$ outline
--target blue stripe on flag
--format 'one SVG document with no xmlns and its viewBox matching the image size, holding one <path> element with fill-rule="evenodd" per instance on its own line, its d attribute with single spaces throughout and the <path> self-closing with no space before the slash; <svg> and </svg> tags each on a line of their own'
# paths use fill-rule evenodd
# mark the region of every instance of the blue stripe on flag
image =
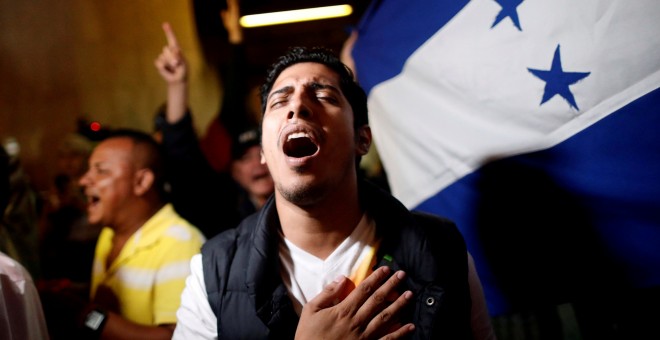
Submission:
<svg viewBox="0 0 660 340">
<path fill-rule="evenodd" d="M 463 0 L 459 1 L 441 0 L 406 0 L 394 6 L 386 1 L 374 0 L 363 16 L 362 22 L 358 25 L 359 39 L 352 52 L 356 63 L 356 69 L 360 71 L 359 79 L 361 84 L 367 93 L 377 84 L 394 76 L 400 72 L 405 62 L 413 52 L 444 25 L 470 1 Z"/>
<path fill-rule="evenodd" d="M 553 148 L 496 161 L 461 179 L 419 205 L 416 209 L 447 216 L 456 222 L 469 245 L 481 278 L 491 314 L 496 315 L 545 303 L 561 303 L 574 296 L 607 296 L 607 290 L 623 287 L 650 287 L 660 285 L 660 176 L 660 135 L 656 131 L 660 124 L 660 90 L 655 90 Z"/>
</svg>

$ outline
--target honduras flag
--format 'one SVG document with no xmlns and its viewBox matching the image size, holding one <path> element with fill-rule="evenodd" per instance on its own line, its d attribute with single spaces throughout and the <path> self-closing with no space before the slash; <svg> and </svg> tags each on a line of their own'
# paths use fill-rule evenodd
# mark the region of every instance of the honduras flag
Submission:
<svg viewBox="0 0 660 340">
<path fill-rule="evenodd" d="M 358 78 L 369 94 L 370 126 L 393 194 L 410 208 L 447 216 L 457 223 L 475 260 L 492 316 L 550 303 L 557 304 L 622 289 L 660 286 L 660 33 L 660 0 L 484 0 L 462 1 L 436 0 L 374 0 L 358 25 L 358 39 L 352 52 Z"/>
</svg>

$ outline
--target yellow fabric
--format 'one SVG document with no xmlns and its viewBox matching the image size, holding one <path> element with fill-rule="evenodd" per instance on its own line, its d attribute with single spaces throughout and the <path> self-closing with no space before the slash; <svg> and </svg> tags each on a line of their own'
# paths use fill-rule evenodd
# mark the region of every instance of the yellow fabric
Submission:
<svg viewBox="0 0 660 340">
<path fill-rule="evenodd" d="M 106 294 L 100 292 L 107 287 L 116 296 L 119 313 L 127 319 L 142 325 L 154 325 L 176 323 L 176 312 L 180 304 L 180 296 L 185 286 L 185 280 L 190 272 L 190 260 L 193 255 L 199 253 L 205 238 L 199 231 L 175 212 L 171 204 L 167 204 L 142 226 L 126 243 L 117 258 L 106 268 L 105 263 L 111 249 L 114 231 L 107 227 L 102 230 L 97 243 L 92 273 L 91 298 L 105 301 Z"/>
<path fill-rule="evenodd" d="M 379 247 L 380 241 L 377 241 L 374 245 L 368 248 L 369 253 L 363 260 L 358 267 L 349 277 L 353 283 L 357 286 L 367 277 L 373 272 L 372 268 L 376 265 L 376 253 Z"/>
<path fill-rule="evenodd" d="M 365 239 L 361 241 L 368 243 L 362 252 L 367 254 L 359 256 L 356 260 L 361 258 L 360 263 L 354 266 L 355 270 L 351 272 L 348 278 L 353 282 L 356 287 L 367 277 L 373 272 L 373 268 L 376 264 L 376 255 L 380 245 L 380 240 L 376 236 L 376 227 L 375 222 L 369 215 L 365 213 L 356 229 L 367 228 L 368 232 Z"/>
</svg>

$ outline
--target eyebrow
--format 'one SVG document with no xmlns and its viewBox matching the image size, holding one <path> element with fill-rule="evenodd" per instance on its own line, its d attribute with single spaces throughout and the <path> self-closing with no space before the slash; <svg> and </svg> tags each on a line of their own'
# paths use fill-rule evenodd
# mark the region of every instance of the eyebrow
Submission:
<svg viewBox="0 0 660 340">
<path fill-rule="evenodd" d="M 103 167 L 104 163 L 103 161 L 95 161 L 97 162 L 90 163 L 89 166 L 90 169 L 99 169 Z"/>
<path fill-rule="evenodd" d="M 329 89 L 335 92 L 341 93 L 338 88 L 332 85 L 319 83 L 320 82 L 311 82 L 308 86 L 314 90 L 323 89 Z M 274 91 L 268 96 L 268 100 L 270 100 L 274 95 L 278 94 L 291 92 L 293 90 L 293 86 L 286 86 Z"/>
<path fill-rule="evenodd" d="M 287 92 L 292 92 L 290 91 L 294 88 L 291 86 L 286 86 L 272 92 L 271 93 L 268 97 L 268 100 L 270 100 L 274 95 Z"/>
<path fill-rule="evenodd" d="M 310 84 L 310 87 L 315 90 L 320 89 L 329 89 L 338 92 L 340 92 L 335 86 L 327 84 L 323 84 L 316 82 L 312 82 L 314 83 Z"/>
</svg>

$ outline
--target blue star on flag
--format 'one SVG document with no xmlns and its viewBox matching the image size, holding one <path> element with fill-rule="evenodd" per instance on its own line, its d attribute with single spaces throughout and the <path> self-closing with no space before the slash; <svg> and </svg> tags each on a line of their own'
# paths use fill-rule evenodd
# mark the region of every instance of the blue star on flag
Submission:
<svg viewBox="0 0 660 340">
<path fill-rule="evenodd" d="M 560 54 L 560 45 L 558 45 L 555 51 L 551 68 L 550 70 L 541 70 L 529 68 L 528 69 L 533 75 L 546 82 L 546 84 L 541 104 L 543 104 L 556 95 L 562 96 L 570 105 L 572 107 L 579 111 L 579 110 L 574 97 L 568 86 L 574 84 L 588 76 L 591 72 L 564 72 L 562 68 Z"/>
<path fill-rule="evenodd" d="M 518 16 L 516 9 L 524 0 L 495 0 L 502 8 L 500 12 L 498 13 L 494 22 L 491 27 L 492 28 L 494 27 L 506 17 L 510 17 L 512 21 L 519 31 L 522 31 Z"/>
</svg>

